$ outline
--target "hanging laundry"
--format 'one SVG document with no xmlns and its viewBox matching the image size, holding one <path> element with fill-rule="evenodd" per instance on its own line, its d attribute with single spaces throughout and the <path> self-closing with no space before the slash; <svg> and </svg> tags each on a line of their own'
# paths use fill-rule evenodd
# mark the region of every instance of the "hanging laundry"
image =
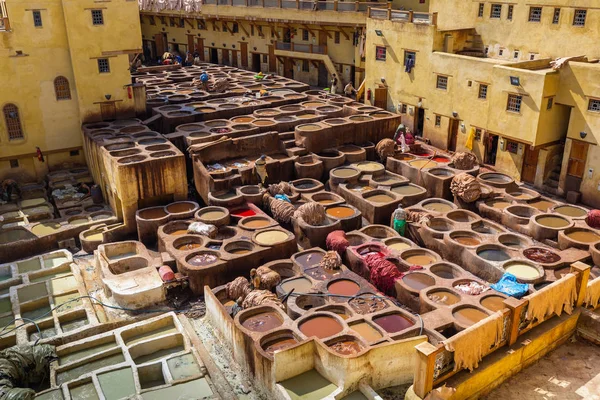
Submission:
<svg viewBox="0 0 600 400">
<path fill-rule="evenodd" d="M 472 127 L 471 128 L 468 135 L 466 140 L 465 147 L 469 149 L 469 150 L 473 150 L 473 144 L 475 136 L 475 129 L 476 128 Z"/>
<path fill-rule="evenodd" d="M 412 55 L 408 55 L 408 56 L 405 63 L 405 72 L 410 73 L 414 67 L 415 65 L 415 61 Z"/>
</svg>

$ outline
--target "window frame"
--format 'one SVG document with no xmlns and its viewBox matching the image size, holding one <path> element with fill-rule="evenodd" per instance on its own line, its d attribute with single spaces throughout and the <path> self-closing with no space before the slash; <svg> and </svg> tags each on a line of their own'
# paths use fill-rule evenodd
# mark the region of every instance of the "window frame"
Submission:
<svg viewBox="0 0 600 400">
<path fill-rule="evenodd" d="M 481 83 L 479 84 L 478 93 L 478 99 L 485 100 L 487 100 L 487 97 L 489 85 Z"/>
<path fill-rule="evenodd" d="M 413 68 L 416 67 L 416 55 L 417 55 L 416 51 L 408 50 L 404 50 L 404 59 L 403 66 L 406 66 L 407 60 L 409 55 L 412 55 L 413 57 Z"/>
<path fill-rule="evenodd" d="M 54 86 L 56 99 L 57 101 L 68 100 L 72 99 L 71 95 L 70 84 L 67 78 L 63 76 L 57 76 L 54 80 Z M 62 83 L 58 81 L 63 80 Z M 63 85 L 61 86 L 58 85 Z"/>
<path fill-rule="evenodd" d="M 303 29 L 302 36 L 302 40 L 305 41 L 309 41 L 310 39 L 309 35 L 309 31 L 307 29 Z"/>
<path fill-rule="evenodd" d="M 547 102 L 546 110 L 548 111 L 552 109 L 554 104 L 554 97 L 548 97 Z"/>
<path fill-rule="evenodd" d="M 101 9 L 93 9 L 91 10 L 92 24 L 94 26 L 103 26 L 104 24 L 104 19 L 103 10 Z M 98 16 L 99 14 L 99 18 L 98 20 Z"/>
<path fill-rule="evenodd" d="M 442 90 L 444 91 L 448 91 L 448 76 L 437 74 L 436 77 L 436 89 Z"/>
<path fill-rule="evenodd" d="M 9 161 L 9 165 L 11 169 L 15 168 L 19 168 L 20 166 L 19 160 L 17 159 L 10 159 Z"/>
<path fill-rule="evenodd" d="M 505 138 L 506 142 L 506 151 L 513 154 L 518 154 L 519 144 L 518 142 L 511 140 L 509 140 Z"/>
<path fill-rule="evenodd" d="M 435 115 L 435 127 L 441 127 L 441 115 Z"/>
<path fill-rule="evenodd" d="M 387 47 L 385 46 L 376 46 L 375 49 L 375 60 L 377 61 L 381 61 L 385 62 L 387 57 Z"/>
<path fill-rule="evenodd" d="M 106 73 L 110 73 L 110 62 L 109 58 L 98 58 L 97 60 L 98 68 L 98 72 L 102 74 Z M 102 64 L 105 60 L 106 62 L 106 70 L 103 71 L 103 66 L 101 66 L 101 62 Z"/>
<path fill-rule="evenodd" d="M 479 128 L 475 128 L 475 132 L 474 139 L 476 141 L 481 141 L 482 139 L 483 133 L 483 129 Z"/>
<path fill-rule="evenodd" d="M 334 32 L 334 43 L 336 44 L 340 44 L 341 40 L 341 35 L 339 31 L 335 31 L 337 32 Z"/>
<path fill-rule="evenodd" d="M 490 19 L 501 19 L 502 15 L 502 4 L 500 3 L 493 3 L 492 5 L 491 3 L 490 15 Z M 497 14 L 496 12 L 497 10 Z"/>
<path fill-rule="evenodd" d="M 2 108 L 2 112 L 5 125 L 9 141 L 15 141 L 24 140 L 25 136 L 22 123 L 19 109 L 17 105 L 13 103 L 6 103 Z M 11 117 L 10 114 L 12 112 L 16 113 L 16 117 Z"/>
<path fill-rule="evenodd" d="M 590 98 L 588 102 L 588 106 L 587 111 L 590 112 L 596 113 L 600 113 L 600 99 L 596 98 Z"/>
<path fill-rule="evenodd" d="M 587 9 L 575 9 L 574 12 L 573 20 L 573 24 L 571 25 L 578 27 L 584 27 L 586 23 L 587 17 Z M 583 21 L 581 24 L 576 22 L 579 15 L 579 13 L 583 13 Z"/>
<path fill-rule="evenodd" d="M 41 13 L 41 10 L 32 10 L 32 16 L 35 29 L 36 28 L 43 28 L 43 21 Z"/>
<path fill-rule="evenodd" d="M 529 11 L 528 22 L 540 23 L 542 18 L 543 7 L 537 6 L 530 6 Z M 539 10 L 539 14 L 537 14 L 538 9 Z"/>
<path fill-rule="evenodd" d="M 560 23 L 561 9 L 560 7 L 556 7 L 554 8 L 552 24 L 555 25 L 561 24 Z"/>
<path fill-rule="evenodd" d="M 484 14 L 485 3 L 479 3 L 478 14 L 478 18 L 483 18 Z"/>
<path fill-rule="evenodd" d="M 514 9 L 514 5 L 510 4 L 508 5 L 507 20 L 512 21 L 513 19 Z"/>
<path fill-rule="evenodd" d="M 513 51 L 513 58 L 514 60 L 518 60 L 520 57 L 520 50 L 516 49 L 514 50 Z"/>
<path fill-rule="evenodd" d="M 521 109 L 523 97 L 522 95 L 513 93 L 509 93 L 507 97 L 507 101 L 506 110 L 508 112 L 519 114 L 521 114 Z M 515 101 L 510 101 L 513 100 Z"/>
<path fill-rule="evenodd" d="M 310 64 L 308 60 L 302 60 L 302 66 L 301 68 L 302 72 L 310 72 Z"/>
</svg>

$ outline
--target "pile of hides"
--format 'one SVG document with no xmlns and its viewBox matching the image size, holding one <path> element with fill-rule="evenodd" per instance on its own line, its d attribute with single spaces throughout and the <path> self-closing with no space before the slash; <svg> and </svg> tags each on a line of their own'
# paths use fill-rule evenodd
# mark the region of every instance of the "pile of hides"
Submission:
<svg viewBox="0 0 600 400">
<path fill-rule="evenodd" d="M 479 283 L 474 281 L 470 281 L 469 283 L 460 284 L 455 286 L 453 288 L 462 293 L 470 295 L 478 295 L 484 292 L 489 290 L 490 288 L 485 285 Z"/>
<path fill-rule="evenodd" d="M 453 156 L 451 161 L 455 168 L 461 170 L 470 170 L 474 168 L 478 163 L 476 156 L 472 153 L 466 152 L 456 152 Z"/>
<path fill-rule="evenodd" d="M 341 268 L 342 262 L 340 255 L 335 251 L 327 251 L 319 263 L 319 267 L 329 270 L 336 270 Z"/>
<path fill-rule="evenodd" d="M 255 289 L 262 289 L 271 290 L 281 282 L 281 276 L 276 272 L 265 266 L 261 266 L 260 268 L 250 270 L 250 275 L 253 285 Z"/>
<path fill-rule="evenodd" d="M 292 187 L 290 183 L 282 181 L 282 182 L 276 184 L 272 184 L 268 186 L 268 191 L 273 197 L 279 194 L 282 194 L 288 196 L 288 197 L 292 195 Z"/>
<path fill-rule="evenodd" d="M 214 238 L 218 231 L 217 227 L 211 224 L 206 224 L 198 221 L 191 223 L 188 227 L 188 233 L 201 235 L 206 236 L 210 238 Z"/>
<path fill-rule="evenodd" d="M 224 92 L 228 90 L 230 85 L 227 79 L 228 78 L 221 78 L 216 80 L 212 87 L 209 87 L 209 91 L 214 92 L 220 93 Z"/>
<path fill-rule="evenodd" d="M 390 296 L 396 297 L 395 282 L 403 277 L 407 273 L 400 272 L 395 264 L 384 258 L 380 254 L 372 253 L 365 256 L 365 262 L 370 272 L 370 280 L 378 290 Z M 411 266 L 409 272 L 423 269 L 423 266 Z"/>
<path fill-rule="evenodd" d="M 339 254 L 343 254 L 350 245 L 349 241 L 347 239 L 344 231 L 340 230 L 336 230 L 328 234 L 326 240 L 326 247 L 330 250 L 335 251 Z"/>
<path fill-rule="evenodd" d="M 533 294 L 524 298 L 529 301 L 526 314 L 528 320 L 532 321 L 536 320 L 540 322 L 545 320 L 545 318 L 554 315 L 560 316 L 563 311 L 570 315 L 572 313 L 577 296 L 576 281 L 576 275 L 569 273 L 560 279 L 561 284 L 552 284 L 545 287 Z"/>
<path fill-rule="evenodd" d="M 240 302 L 244 300 L 251 291 L 250 282 L 244 277 L 237 277 L 236 279 L 226 284 L 225 290 L 228 298 L 237 301 L 240 299 Z"/>
<path fill-rule="evenodd" d="M 482 196 L 481 187 L 478 181 L 473 176 L 466 173 L 462 173 L 455 176 L 452 180 L 450 187 L 452 194 L 467 203 L 471 203 L 477 200 Z"/>
<path fill-rule="evenodd" d="M 28 388 L 38 386 L 45 380 L 49 380 L 50 372 L 50 363 L 57 358 L 54 345 L 19 345 L 0 351 L 0 399 L 5 400 L 33 400 L 35 397 L 35 391 Z"/>
<path fill-rule="evenodd" d="M 314 226 L 320 225 L 324 222 L 326 217 L 324 208 L 322 204 L 315 202 L 309 202 L 302 205 L 294 212 L 293 217 L 296 219 L 301 219 L 308 224 Z"/>
<path fill-rule="evenodd" d="M 428 222 L 431 218 L 430 214 L 426 212 L 422 211 L 415 211 L 407 210 L 406 213 L 406 222 L 413 223 L 424 224 Z"/>
<path fill-rule="evenodd" d="M 476 368 L 481 360 L 491 349 L 499 344 L 502 339 L 503 323 L 503 313 L 499 311 L 482 320 L 443 342 L 447 351 L 454 352 L 454 371 L 465 368 L 471 371 Z"/>
<path fill-rule="evenodd" d="M 379 158 L 384 163 L 388 157 L 392 157 L 395 153 L 395 144 L 393 140 L 388 138 L 385 138 L 378 142 L 376 146 L 376 152 Z"/>
<path fill-rule="evenodd" d="M 254 290 L 248 294 L 243 301 L 242 308 L 245 309 L 256 306 L 263 305 L 269 305 L 285 309 L 279 298 L 273 293 L 267 290 Z"/>
<path fill-rule="evenodd" d="M 595 229 L 600 229 L 600 210 L 593 209 L 595 210 L 589 210 L 588 212 L 585 220 L 588 226 Z"/>
<path fill-rule="evenodd" d="M 295 209 L 291 203 L 271 197 L 267 192 L 263 197 L 263 203 L 265 208 L 270 212 L 274 219 L 281 223 L 289 223 L 294 215 Z"/>
</svg>

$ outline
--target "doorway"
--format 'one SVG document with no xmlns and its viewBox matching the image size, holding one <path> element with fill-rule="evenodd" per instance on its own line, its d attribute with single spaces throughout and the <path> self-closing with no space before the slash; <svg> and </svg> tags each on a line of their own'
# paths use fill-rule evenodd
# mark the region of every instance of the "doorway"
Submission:
<svg viewBox="0 0 600 400">
<path fill-rule="evenodd" d="M 385 110 L 387 109 L 387 102 L 388 92 L 387 87 L 383 86 L 382 86 L 375 88 L 375 93 L 374 106 L 377 107 L 381 108 Z"/>
<path fill-rule="evenodd" d="M 291 43 L 291 30 L 288 28 L 284 28 L 283 33 L 283 42 L 286 43 Z"/>
<path fill-rule="evenodd" d="M 156 52 L 157 52 L 156 56 L 161 58 L 163 54 L 168 50 L 167 47 L 168 42 L 166 33 L 159 33 L 154 36 L 155 40 Z"/>
<path fill-rule="evenodd" d="M 579 191 L 584 176 L 589 144 L 581 141 L 572 140 L 571 149 L 568 162 L 565 184 L 565 191 Z"/>
<path fill-rule="evenodd" d="M 241 41 L 240 46 L 240 52 L 241 64 L 242 68 L 247 69 L 248 69 L 248 44 Z"/>
<path fill-rule="evenodd" d="M 260 72 L 261 70 L 261 55 L 258 53 L 252 53 L 252 71 L 255 72 Z"/>
<path fill-rule="evenodd" d="M 449 129 L 448 136 L 448 140 L 447 149 L 450 151 L 456 151 L 457 141 L 458 136 L 459 120 L 455 119 L 450 119 Z"/>
<path fill-rule="evenodd" d="M 490 165 L 495 165 L 498 146 L 499 136 L 492 134 L 488 134 L 487 139 L 485 145 L 485 156 L 484 163 Z"/>
<path fill-rule="evenodd" d="M 238 51 L 236 50 L 231 50 L 231 65 L 234 67 L 238 67 Z"/>
<path fill-rule="evenodd" d="M 423 108 L 417 107 L 416 110 L 416 116 L 415 131 L 415 135 L 423 137 L 424 122 L 425 116 L 425 111 Z"/>
<path fill-rule="evenodd" d="M 536 175 L 539 152 L 539 148 L 531 149 L 531 146 L 526 146 L 523 165 L 521 175 L 521 180 L 525 182 L 533 184 L 535 180 Z"/>
<path fill-rule="evenodd" d="M 210 48 L 210 63 L 217 64 L 218 64 L 218 52 L 216 48 Z"/>
<path fill-rule="evenodd" d="M 100 105 L 100 109 L 103 122 L 104 121 L 108 121 L 115 120 L 116 118 L 116 107 L 114 102 L 109 102 L 107 103 L 101 103 Z"/>
<path fill-rule="evenodd" d="M 284 76 L 285 78 L 294 79 L 294 63 L 292 59 L 288 57 L 284 58 Z"/>
<path fill-rule="evenodd" d="M 318 73 L 318 85 L 320 88 L 324 88 L 329 87 L 328 74 L 327 70 L 324 64 L 325 63 L 319 62 Z"/>
<path fill-rule="evenodd" d="M 229 50 L 222 49 L 222 64 L 228 66 L 230 65 L 230 55 Z"/>
</svg>

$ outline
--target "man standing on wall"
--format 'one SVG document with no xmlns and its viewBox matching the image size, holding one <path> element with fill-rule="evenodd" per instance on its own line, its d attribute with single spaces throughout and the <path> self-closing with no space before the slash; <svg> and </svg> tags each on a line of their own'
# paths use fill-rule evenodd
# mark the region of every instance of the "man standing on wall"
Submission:
<svg viewBox="0 0 600 400">
<path fill-rule="evenodd" d="M 332 76 L 330 91 L 331 94 L 336 94 L 338 83 L 339 82 L 336 74 L 334 73 Z"/>
</svg>

